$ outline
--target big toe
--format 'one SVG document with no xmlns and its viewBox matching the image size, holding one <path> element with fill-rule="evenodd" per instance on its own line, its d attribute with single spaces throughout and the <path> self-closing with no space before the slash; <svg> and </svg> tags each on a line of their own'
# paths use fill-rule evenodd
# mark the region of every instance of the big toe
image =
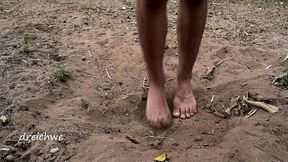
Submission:
<svg viewBox="0 0 288 162">
<path fill-rule="evenodd" d="M 180 109 L 178 107 L 174 107 L 173 114 L 174 117 L 180 117 Z"/>
</svg>

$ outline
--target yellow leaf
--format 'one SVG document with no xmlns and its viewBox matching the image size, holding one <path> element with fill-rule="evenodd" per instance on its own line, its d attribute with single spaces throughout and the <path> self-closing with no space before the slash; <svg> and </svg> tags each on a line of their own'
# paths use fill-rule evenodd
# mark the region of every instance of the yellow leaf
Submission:
<svg viewBox="0 0 288 162">
<path fill-rule="evenodd" d="M 270 112 L 271 113 L 275 113 L 279 111 L 279 108 L 275 106 L 261 102 L 256 101 L 252 101 L 245 99 L 244 100 L 248 105 L 263 109 L 266 111 Z"/>
<path fill-rule="evenodd" d="M 154 158 L 155 161 L 159 162 L 163 162 L 168 159 L 168 154 L 166 153 L 165 153 L 161 154 L 161 155 Z"/>
</svg>

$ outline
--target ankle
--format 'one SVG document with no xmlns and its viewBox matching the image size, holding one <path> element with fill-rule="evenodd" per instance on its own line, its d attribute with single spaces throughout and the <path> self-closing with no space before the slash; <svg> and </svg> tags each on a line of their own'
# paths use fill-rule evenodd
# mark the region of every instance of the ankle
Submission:
<svg viewBox="0 0 288 162">
<path fill-rule="evenodd" d="M 190 82 L 192 78 L 192 74 L 189 73 L 188 75 L 186 71 L 184 75 L 183 72 L 178 72 L 177 77 L 177 82 L 180 83 L 190 83 Z"/>
<path fill-rule="evenodd" d="M 189 97 L 191 95 L 192 91 L 192 87 L 191 80 L 189 79 L 185 80 L 178 80 L 177 83 L 177 88 L 178 86 L 176 93 L 177 94 L 183 96 L 181 97 L 185 96 Z"/>
<path fill-rule="evenodd" d="M 165 83 L 163 82 L 164 83 L 160 82 L 162 83 L 156 82 L 150 82 L 149 85 L 149 90 L 151 90 L 155 92 L 156 91 L 161 92 L 159 93 L 164 93 L 165 91 Z"/>
<path fill-rule="evenodd" d="M 179 88 L 184 87 L 191 86 L 191 79 L 189 78 L 183 79 L 179 79 L 178 77 L 177 82 L 178 87 L 181 87 Z"/>
</svg>

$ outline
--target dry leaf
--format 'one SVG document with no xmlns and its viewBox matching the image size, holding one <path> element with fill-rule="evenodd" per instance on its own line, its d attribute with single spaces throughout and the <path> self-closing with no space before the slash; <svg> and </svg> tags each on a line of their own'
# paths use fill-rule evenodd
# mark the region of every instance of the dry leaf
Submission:
<svg viewBox="0 0 288 162">
<path fill-rule="evenodd" d="M 167 153 L 164 153 L 154 158 L 155 161 L 158 162 L 163 162 L 167 160 L 169 159 L 167 158 L 169 158 Z"/>
<path fill-rule="evenodd" d="M 265 102 L 254 101 L 250 101 L 245 98 L 245 100 L 243 97 L 243 101 L 245 101 L 248 105 L 259 108 L 264 109 L 264 110 L 269 112 L 271 113 L 275 113 L 279 111 L 279 108 L 275 106 L 269 104 L 263 103 Z"/>
<path fill-rule="evenodd" d="M 238 102 L 240 98 L 240 96 L 239 96 L 232 98 L 230 101 L 229 107 L 227 108 L 225 112 L 230 115 L 231 115 L 231 110 L 237 106 L 238 106 Z"/>
</svg>

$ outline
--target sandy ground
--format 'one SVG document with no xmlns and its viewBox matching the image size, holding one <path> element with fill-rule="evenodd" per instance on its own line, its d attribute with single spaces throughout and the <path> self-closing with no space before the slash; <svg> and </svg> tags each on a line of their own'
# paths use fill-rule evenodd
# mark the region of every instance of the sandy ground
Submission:
<svg viewBox="0 0 288 162">
<path fill-rule="evenodd" d="M 142 81 L 145 75 L 145 66 L 142 58 L 138 35 L 135 24 L 135 4 L 128 1 L 72 0 L 0 0 L 0 115 L 7 117 L 8 121 L 1 124 L 0 138 L 1 142 L 0 156 L 1 160 L 22 161 L 115 161 L 119 162 L 138 161 L 152 161 L 154 157 L 166 151 L 170 154 L 170 161 L 222 161 L 281 162 L 288 161 L 288 136 L 287 101 L 288 91 L 270 84 L 273 77 L 282 74 L 287 64 L 268 69 L 264 69 L 284 54 L 288 54 L 288 9 L 279 5 L 268 5 L 250 4 L 239 1 L 230 2 L 222 0 L 209 2 L 209 11 L 206 28 L 199 55 L 193 74 L 193 84 L 199 107 L 199 113 L 191 119 L 187 120 L 174 119 L 171 127 L 164 130 L 154 130 L 144 123 L 145 100 L 142 88 Z M 279 107 L 280 111 L 274 115 L 260 110 L 252 118 L 236 117 L 220 119 L 204 108 L 214 95 L 214 105 L 219 112 L 229 105 L 231 97 L 248 93 L 246 92 L 258 93 L 272 100 L 272 104 Z M 177 14 L 177 3 L 170 0 L 168 9 L 169 15 L 169 31 L 165 53 L 165 69 L 167 77 L 167 91 L 170 108 L 175 89 L 175 73 L 177 69 L 177 47 L 175 25 Z M 65 141 L 20 141 L 19 137 L 25 132 L 31 134 L 41 133 L 64 135 Z M 65 83 L 61 83 L 53 78 L 53 73 L 59 68 L 64 68 L 72 73 L 73 78 Z M 210 80 L 201 77 L 207 69 L 220 60 L 224 62 L 214 71 L 214 79 Z M 134 144 L 125 137 L 130 136 L 140 143 Z"/>
</svg>

